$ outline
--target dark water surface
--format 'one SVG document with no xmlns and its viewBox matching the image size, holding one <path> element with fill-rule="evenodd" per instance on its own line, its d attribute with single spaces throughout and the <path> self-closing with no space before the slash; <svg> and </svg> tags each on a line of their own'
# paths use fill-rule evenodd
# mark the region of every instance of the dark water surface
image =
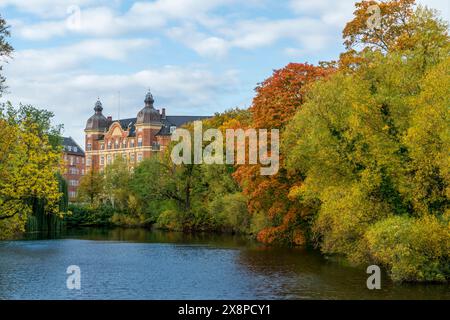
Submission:
<svg viewBox="0 0 450 320">
<path fill-rule="evenodd" d="M 446 285 L 422 285 L 392 284 L 384 274 L 382 277 L 382 290 L 367 290 L 365 269 L 347 267 L 324 258 L 315 251 L 303 249 L 267 248 L 238 236 L 210 235 L 188 235 L 140 229 L 115 229 L 109 230 L 88 228 L 90 229 L 69 230 L 53 239 L 44 238 L 39 235 L 28 235 L 26 240 L 0 242 L 0 299 L 450 299 L 450 288 Z M 66 270 L 69 265 L 78 265 L 81 270 L 81 290 L 68 290 L 66 284 L 67 277 Z"/>
</svg>

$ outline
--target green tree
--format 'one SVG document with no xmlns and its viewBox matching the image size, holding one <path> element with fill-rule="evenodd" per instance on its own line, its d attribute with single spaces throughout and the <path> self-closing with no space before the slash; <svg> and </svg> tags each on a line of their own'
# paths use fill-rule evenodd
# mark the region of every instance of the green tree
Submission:
<svg viewBox="0 0 450 320">
<path fill-rule="evenodd" d="M 78 201 L 83 202 L 89 202 L 92 207 L 99 204 L 101 200 L 101 197 L 103 193 L 103 173 L 93 170 L 89 170 L 86 175 L 85 175 L 80 179 L 80 183 L 77 194 Z"/>
<path fill-rule="evenodd" d="M 10 36 L 10 34 L 9 27 L 4 19 L 3 19 L 0 14 L 0 60 L 4 61 L 4 58 L 9 58 L 13 50 L 12 46 L 7 42 L 6 38 Z M 0 96 L 1 96 L 5 88 L 5 78 L 1 73 L 3 69 L 3 65 L 0 65 Z"/>
<path fill-rule="evenodd" d="M 50 133 L 57 129 L 50 127 L 51 114 L 43 110 L 39 110 L 29 106 L 22 106 L 15 110 L 9 103 L 0 105 L 0 238 L 7 238 L 18 232 L 23 231 L 28 218 L 33 211 L 33 204 L 40 200 L 46 214 L 60 214 L 59 205 L 62 194 L 59 189 L 57 174 L 59 169 L 61 157 L 61 149 L 52 145 L 49 138 Z M 40 115 L 38 122 L 32 115 Z"/>
<path fill-rule="evenodd" d="M 128 207 L 128 203 L 130 199 L 131 195 L 130 185 L 131 177 L 131 173 L 127 163 L 122 157 L 117 156 L 114 160 L 113 163 L 107 166 L 104 171 L 103 188 L 105 195 L 107 200 L 112 204 L 113 208 L 123 211 Z"/>
</svg>

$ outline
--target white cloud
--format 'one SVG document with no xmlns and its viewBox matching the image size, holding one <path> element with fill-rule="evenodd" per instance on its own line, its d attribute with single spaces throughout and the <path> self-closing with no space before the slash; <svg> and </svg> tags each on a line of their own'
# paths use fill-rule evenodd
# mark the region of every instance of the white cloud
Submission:
<svg viewBox="0 0 450 320">
<path fill-rule="evenodd" d="M 213 57 L 222 57 L 226 55 L 230 45 L 226 40 L 215 36 L 211 36 L 204 33 L 198 32 L 194 25 L 188 24 L 181 27 L 174 27 L 168 30 L 167 33 L 170 37 L 182 43 L 188 47 L 192 49 L 202 56 Z"/>
<path fill-rule="evenodd" d="M 48 18 L 63 17 L 67 16 L 68 12 L 67 13 L 68 8 L 72 6 L 76 6 L 83 7 L 92 5 L 107 4 L 110 6 L 114 6 L 121 2 L 118 0 L 51 0 L 0 0 L 0 8 L 4 8 L 10 6 L 12 6 L 23 12 L 30 13 L 43 18 Z"/>
<path fill-rule="evenodd" d="M 124 61 L 130 52 L 150 46 L 156 42 L 146 39 L 97 39 L 95 40 L 88 40 L 66 46 L 42 49 L 33 49 L 14 51 L 13 60 L 6 66 L 5 70 L 10 78 L 21 77 L 25 77 L 29 74 L 45 74 L 60 72 L 68 72 L 72 69 L 80 67 L 83 63 L 92 61 L 95 58 L 119 61 Z"/>
<path fill-rule="evenodd" d="M 112 36 L 124 34 L 134 31 L 153 30 L 164 27 L 171 21 L 185 23 L 190 21 L 209 27 L 216 27 L 224 23 L 223 19 L 214 15 L 210 12 L 223 5 L 231 5 L 235 0 L 159 0 L 152 2 L 136 2 L 123 14 L 118 13 L 114 6 L 92 6 L 80 9 L 80 22 L 78 28 L 72 29 L 68 25 L 68 21 L 73 15 L 72 11 L 66 11 L 73 3 L 66 2 L 64 6 L 58 5 L 59 11 L 65 14 L 57 15 L 59 19 L 46 20 L 31 24 L 19 26 L 17 33 L 20 36 L 29 40 L 44 40 L 56 37 L 60 37 L 72 33 L 77 33 L 90 36 Z M 7 1 L 4 5 L 15 5 L 22 9 L 21 2 L 11 0 L 2 0 Z M 86 0 L 79 0 L 74 4 L 94 4 L 94 1 Z M 50 6 L 53 0 L 40 0 Z M 39 12 L 37 5 L 32 7 L 35 12 Z"/>
<path fill-rule="evenodd" d="M 139 71 L 120 73 L 112 70 L 104 75 L 84 69 L 79 66 L 89 58 L 79 53 L 89 47 L 90 59 L 98 57 L 114 60 L 123 60 L 128 52 L 115 50 L 124 47 L 137 49 L 141 45 L 140 40 L 135 40 L 135 44 L 114 42 L 104 41 L 97 44 L 96 41 L 79 43 L 65 48 L 54 53 L 46 50 L 19 51 L 15 60 L 5 68 L 10 93 L 4 95 L 1 100 L 9 100 L 16 104 L 20 102 L 47 109 L 55 113 L 55 123 L 65 123 L 65 135 L 71 135 L 81 143 L 83 142 L 83 131 L 87 118 L 93 113 L 92 109 L 98 95 L 103 102 L 105 115 L 111 115 L 116 119 L 118 111 L 118 92 L 121 91 L 121 117 L 135 117 L 142 106 L 146 89 L 151 88 L 156 100 L 156 107 L 166 107 L 168 114 L 179 114 L 204 115 L 225 109 L 229 105 L 223 105 L 215 100 L 217 96 L 231 95 L 239 86 L 237 71 L 231 70 L 216 75 L 203 66 L 189 66 L 183 67 L 166 65 L 161 67 L 143 69 Z"/>
<path fill-rule="evenodd" d="M 245 20 L 234 23 L 216 30 L 214 35 L 198 32 L 193 24 L 180 27 L 174 27 L 168 31 L 168 35 L 194 50 L 199 54 L 204 56 L 223 57 L 231 48 L 246 49 L 253 49 L 270 46 L 281 40 L 287 40 L 294 41 L 295 44 L 304 48 L 304 52 L 313 52 L 324 49 L 330 41 L 329 29 L 332 28 L 317 20 L 310 18 L 296 18 L 294 19 L 282 19 L 273 21 L 267 19 Z"/>
</svg>

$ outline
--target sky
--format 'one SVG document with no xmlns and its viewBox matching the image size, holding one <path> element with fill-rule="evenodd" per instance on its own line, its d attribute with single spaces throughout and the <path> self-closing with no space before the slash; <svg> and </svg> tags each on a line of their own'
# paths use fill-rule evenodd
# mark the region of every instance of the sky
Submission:
<svg viewBox="0 0 450 320">
<path fill-rule="evenodd" d="M 256 85 L 271 75 L 274 69 L 282 68 L 290 62 L 316 63 L 336 59 L 343 50 L 341 32 L 347 21 L 351 20 L 354 7 L 354 0 L 154 0 L 150 1 L 108 0 L 0 0 L 0 14 L 11 27 L 9 41 L 15 50 L 12 58 L 3 66 L 9 90 L 0 99 L 15 104 L 29 104 L 52 111 L 55 115 L 54 124 L 64 124 L 64 135 L 73 137 L 80 145 L 84 145 L 84 128 L 87 120 L 93 113 L 94 104 L 99 96 L 103 104 L 105 116 L 111 115 L 114 119 L 134 117 L 143 106 L 146 92 L 150 89 L 155 99 L 155 108 L 166 108 L 167 115 L 209 115 L 236 107 L 245 108 L 250 106 Z M 448 0 L 419 0 L 418 3 L 437 9 L 445 20 L 449 21 L 450 9 Z"/>
</svg>

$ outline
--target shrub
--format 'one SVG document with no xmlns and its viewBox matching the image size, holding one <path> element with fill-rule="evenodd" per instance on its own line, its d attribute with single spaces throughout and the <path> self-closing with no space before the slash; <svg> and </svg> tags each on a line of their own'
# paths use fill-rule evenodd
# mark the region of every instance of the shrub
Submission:
<svg viewBox="0 0 450 320">
<path fill-rule="evenodd" d="M 111 221 L 114 225 L 121 226 L 127 226 L 131 227 L 140 226 L 140 227 L 145 226 L 145 225 L 150 223 L 151 222 L 147 219 L 146 219 L 144 215 L 132 215 L 120 213 L 114 213 L 111 219 Z"/>
<path fill-rule="evenodd" d="M 65 224 L 69 226 L 107 226 L 111 225 L 111 221 L 113 214 L 113 210 L 110 206 L 92 207 L 93 206 L 74 205 L 73 204 L 69 206 L 69 210 L 71 214 L 66 215 L 64 219 Z"/>
<path fill-rule="evenodd" d="M 211 216 L 215 229 L 241 233 L 246 233 L 249 231 L 250 221 L 250 217 L 247 208 L 247 200 L 245 196 L 240 193 L 233 193 L 218 197 L 211 202 L 208 209 L 209 213 Z"/>
<path fill-rule="evenodd" d="M 178 211 L 169 209 L 164 211 L 158 216 L 156 224 L 156 227 L 164 229 L 174 230 L 178 231 L 183 229 L 182 219 L 181 215 Z"/>
<path fill-rule="evenodd" d="M 375 224 L 368 230 L 365 236 L 370 254 L 375 263 L 381 264 L 387 268 L 394 280 L 399 281 L 433 281 L 444 282 L 450 278 L 450 225 L 448 221 L 440 220 L 434 216 L 427 215 L 421 218 L 415 218 L 404 216 L 397 216 L 386 219 Z"/>
</svg>

